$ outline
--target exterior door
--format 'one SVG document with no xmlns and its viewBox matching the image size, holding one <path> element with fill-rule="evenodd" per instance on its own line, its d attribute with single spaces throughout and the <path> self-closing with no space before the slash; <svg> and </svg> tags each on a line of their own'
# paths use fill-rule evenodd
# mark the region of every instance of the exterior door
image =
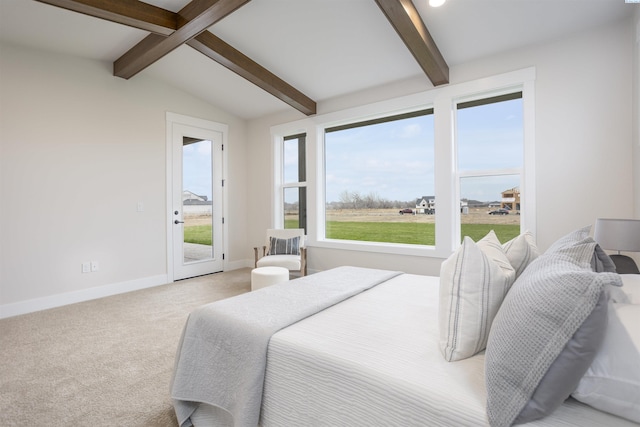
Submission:
<svg viewBox="0 0 640 427">
<path fill-rule="evenodd" d="M 222 210 L 223 188 L 222 153 L 224 132 L 178 123 L 172 123 L 172 195 L 171 211 L 168 217 L 170 221 L 172 241 L 170 261 L 173 268 L 173 280 L 177 280 L 222 271 L 224 266 L 223 257 L 223 219 Z"/>
</svg>

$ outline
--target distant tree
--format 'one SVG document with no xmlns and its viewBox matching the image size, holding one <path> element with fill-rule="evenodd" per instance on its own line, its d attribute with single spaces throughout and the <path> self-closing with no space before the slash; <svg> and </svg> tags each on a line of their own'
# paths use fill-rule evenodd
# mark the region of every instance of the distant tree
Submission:
<svg viewBox="0 0 640 427">
<path fill-rule="evenodd" d="M 415 200 L 403 201 L 395 200 L 391 200 L 380 197 L 377 193 L 373 192 L 364 195 L 357 191 L 343 190 L 339 196 L 339 201 L 327 203 L 327 208 L 332 209 L 386 209 L 412 207 L 415 205 Z"/>
<path fill-rule="evenodd" d="M 339 202 L 341 206 L 341 208 L 345 209 L 346 208 L 350 208 L 352 203 L 351 196 L 350 192 L 347 190 L 345 190 L 340 193 L 339 198 Z"/>
</svg>

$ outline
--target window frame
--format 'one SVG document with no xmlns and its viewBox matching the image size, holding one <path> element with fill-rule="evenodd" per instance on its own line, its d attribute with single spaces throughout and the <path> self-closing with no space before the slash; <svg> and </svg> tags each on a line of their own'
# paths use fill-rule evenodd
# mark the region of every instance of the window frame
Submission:
<svg viewBox="0 0 640 427">
<path fill-rule="evenodd" d="M 307 189 L 307 216 L 306 220 L 308 228 L 309 220 L 309 204 L 308 183 L 309 177 L 308 134 L 307 129 L 299 127 L 284 127 L 282 131 L 274 133 L 272 128 L 272 162 L 273 166 L 272 185 L 272 207 L 273 219 L 271 225 L 274 228 L 284 229 L 284 194 L 286 189 L 291 188 L 299 188 L 303 187 Z M 285 141 L 298 137 L 303 135 L 305 136 L 305 157 L 303 166 L 305 170 L 305 181 L 289 182 L 285 182 L 284 175 L 284 147 Z"/>
<path fill-rule="evenodd" d="M 282 174 L 281 195 L 282 200 L 281 204 L 282 210 L 280 213 L 281 217 L 281 228 L 285 228 L 284 219 L 285 221 L 284 208 L 285 197 L 284 195 L 287 189 L 299 189 L 303 188 L 307 191 L 307 171 L 306 138 L 307 136 L 305 132 L 291 135 L 283 136 L 280 143 L 281 147 Z M 290 141 L 295 139 L 298 139 L 298 180 L 287 182 L 284 178 L 284 148 L 286 141 Z M 299 219 L 299 228 L 308 229 L 308 218 L 307 214 L 308 210 L 308 196 L 305 196 L 304 207 L 304 219 L 301 226 L 300 223 L 300 216 Z M 302 211 L 301 204 L 300 192 L 298 192 L 299 212 L 299 217 Z M 305 177 L 305 180 L 300 180 L 300 175 L 299 177 L 301 167 Z M 302 142 L 299 141 L 302 137 Z M 301 157 L 303 161 L 301 162 Z"/>
<path fill-rule="evenodd" d="M 318 178 L 317 186 L 322 188 L 321 197 L 318 206 L 319 211 L 317 212 L 320 223 L 316 224 L 318 228 L 318 246 L 343 249 L 354 249 L 369 252 L 378 252 L 411 255 L 424 255 L 427 250 L 429 254 L 434 250 L 435 246 L 396 243 L 361 241 L 355 241 L 326 238 L 326 219 L 325 167 L 325 143 L 324 138 L 327 132 L 331 132 L 335 129 L 358 127 L 363 125 L 390 122 L 404 118 L 430 115 L 434 117 L 434 109 L 432 105 L 427 104 L 398 110 L 385 112 L 365 117 L 361 119 L 340 121 L 339 124 L 324 124 L 319 127 L 318 143 L 322 155 L 321 174 Z M 423 195 L 423 193 L 415 196 L 414 200 Z M 434 142 L 434 164 L 435 160 L 435 140 Z"/>
<path fill-rule="evenodd" d="M 490 97 L 518 91 L 522 92 L 523 108 L 523 163 L 520 188 L 527 201 L 521 212 L 521 230 L 529 230 L 536 236 L 535 167 L 535 67 L 524 69 L 457 84 L 436 88 L 423 92 L 316 116 L 272 127 L 271 132 L 273 143 L 273 226 L 283 228 L 283 196 L 282 141 L 285 136 L 297 133 L 306 133 L 307 243 L 311 247 L 427 257 L 446 258 L 460 245 L 460 193 L 455 142 L 455 112 L 457 103 Z M 342 241 L 325 239 L 325 216 L 324 137 L 325 129 L 412 112 L 412 111 L 434 108 L 435 176 L 435 195 L 438 201 L 438 209 L 436 213 L 436 246 L 408 245 L 391 243 Z"/>
<path fill-rule="evenodd" d="M 454 130 L 453 130 L 455 154 L 454 163 L 456 190 L 458 196 L 458 200 L 461 200 L 461 182 L 463 178 L 477 178 L 501 176 L 514 175 L 518 175 L 520 179 L 521 195 L 521 200 L 525 198 L 526 193 L 523 190 L 523 185 L 526 156 L 525 155 L 525 145 L 524 128 L 523 131 L 523 152 L 522 167 L 518 168 L 497 168 L 466 170 L 460 170 L 458 159 L 457 116 L 458 106 L 461 104 L 476 104 L 463 107 L 466 108 L 514 99 L 511 95 L 515 93 L 521 93 L 519 98 L 523 100 L 523 127 L 525 126 L 524 107 L 524 92 L 517 87 L 507 88 L 480 93 L 469 96 L 465 96 L 453 99 L 453 107 L 452 111 L 454 119 Z M 460 242 L 462 238 L 461 227 L 461 213 L 458 209 L 457 214 L 457 223 L 456 232 L 454 238 L 456 242 Z M 524 219 L 521 215 L 520 222 L 520 231 L 523 232 L 523 223 Z M 482 102 L 493 98 L 504 98 L 491 102 Z"/>
</svg>

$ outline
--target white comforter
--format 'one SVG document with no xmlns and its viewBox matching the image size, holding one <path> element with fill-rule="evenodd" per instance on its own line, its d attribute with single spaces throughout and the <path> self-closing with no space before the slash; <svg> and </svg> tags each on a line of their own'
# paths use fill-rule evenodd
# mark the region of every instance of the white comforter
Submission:
<svg viewBox="0 0 640 427">
<path fill-rule="evenodd" d="M 216 409 L 213 418 L 224 420 L 215 425 L 226 425 L 232 423 L 236 427 L 254 427 L 259 420 L 269 341 L 275 332 L 400 274 L 399 272 L 345 266 L 314 275 L 303 277 L 293 282 L 288 282 L 206 305 L 191 313 L 183 332 L 177 353 L 171 392 L 177 419 L 181 426 L 189 426 L 196 423 L 192 417 L 202 405 Z"/>
<path fill-rule="evenodd" d="M 438 278 L 403 274 L 276 333 L 271 339 L 268 352 L 261 421 L 263 427 L 317 426 L 488 426 L 485 413 L 484 354 L 456 362 L 445 362 L 438 345 Z M 631 426 L 635 424 L 593 409 L 570 399 L 550 417 L 530 424 L 537 426 Z"/>
</svg>

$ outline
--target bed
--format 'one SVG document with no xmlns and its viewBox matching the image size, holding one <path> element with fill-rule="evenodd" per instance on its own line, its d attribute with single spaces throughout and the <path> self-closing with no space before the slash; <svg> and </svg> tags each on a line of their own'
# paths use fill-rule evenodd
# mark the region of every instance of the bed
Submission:
<svg viewBox="0 0 640 427">
<path fill-rule="evenodd" d="M 287 319 L 288 325 L 268 335 L 264 365 L 260 365 L 257 382 L 249 386 L 259 397 L 234 409 L 193 393 L 193 383 L 214 381 L 231 367 L 244 373 L 250 366 L 229 361 L 227 367 L 216 366 L 216 360 L 209 359 L 197 363 L 185 357 L 184 337 L 178 352 L 172 395 L 180 424 L 202 426 L 260 425 L 264 427 L 305 426 L 488 426 L 484 352 L 455 362 L 446 361 L 440 348 L 439 305 L 440 278 L 351 267 L 341 267 L 247 294 L 237 306 L 250 307 L 254 304 L 266 304 L 305 287 L 321 288 L 324 280 L 337 285 L 340 277 L 382 274 L 382 278 L 328 303 L 326 307 L 314 306 L 312 315 L 304 311 L 297 320 Z M 541 426 L 638 426 L 634 422 L 597 410 L 570 397 L 552 414 L 529 425 Z M 243 413 L 252 411 L 247 405 L 256 405 L 254 418 L 243 418 Z M 238 311 L 240 317 L 251 317 L 252 308 Z M 239 392 L 235 390 L 223 393 L 235 395 Z M 212 353 L 210 348 L 198 352 Z M 213 339 L 206 331 L 207 340 Z"/>
</svg>

